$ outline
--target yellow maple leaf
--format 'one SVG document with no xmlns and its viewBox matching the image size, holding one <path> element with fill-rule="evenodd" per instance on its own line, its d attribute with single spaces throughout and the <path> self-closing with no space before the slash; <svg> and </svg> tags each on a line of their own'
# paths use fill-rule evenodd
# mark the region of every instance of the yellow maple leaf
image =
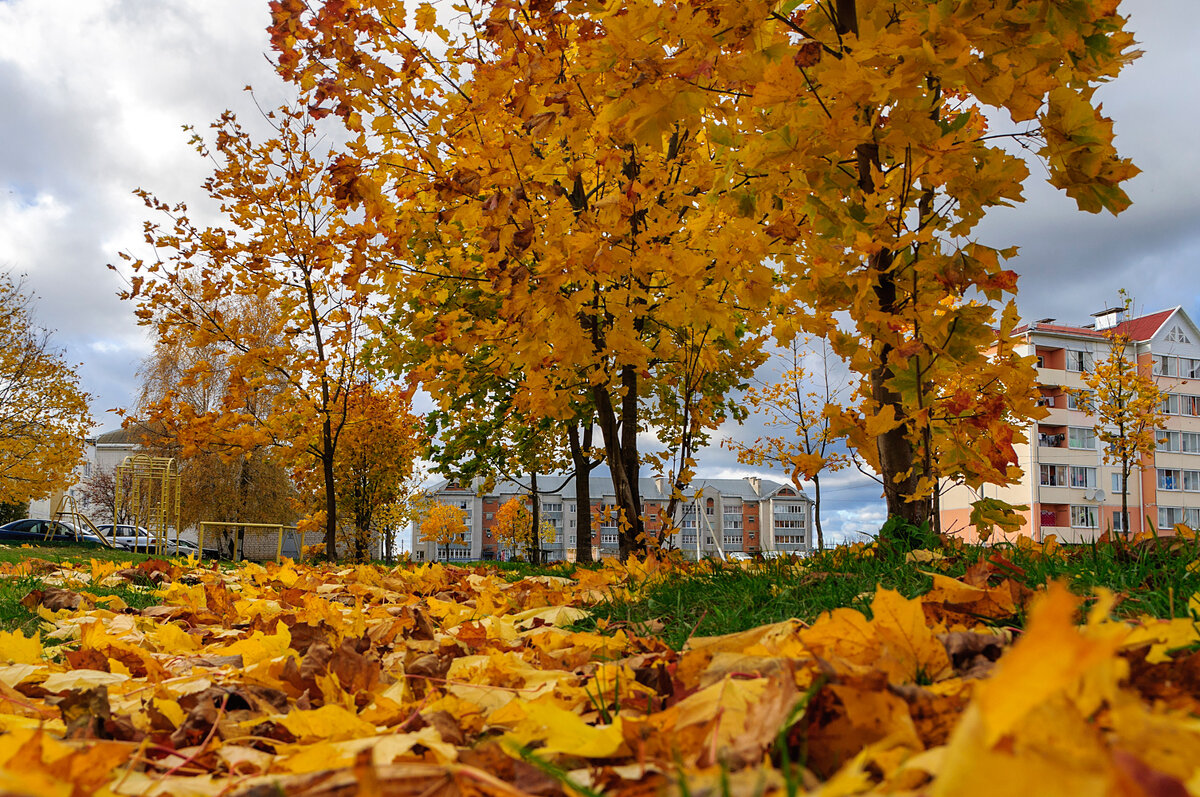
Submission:
<svg viewBox="0 0 1200 797">
<path fill-rule="evenodd" d="M 32 638 L 26 638 L 21 630 L 18 629 L 12 632 L 0 631 L 0 663 L 13 664 L 42 664 L 42 646 L 39 633 L 35 633 Z"/>
</svg>

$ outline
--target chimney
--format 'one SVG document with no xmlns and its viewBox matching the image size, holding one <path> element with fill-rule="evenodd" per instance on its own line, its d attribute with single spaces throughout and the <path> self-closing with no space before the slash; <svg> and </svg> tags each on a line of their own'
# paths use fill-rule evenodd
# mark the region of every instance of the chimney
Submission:
<svg viewBox="0 0 1200 797">
<path fill-rule="evenodd" d="M 1108 308 L 1091 314 L 1096 319 L 1094 326 L 1097 331 L 1114 327 L 1122 321 L 1121 317 L 1124 312 L 1124 308 Z"/>
<path fill-rule="evenodd" d="M 761 478 L 753 476 L 746 476 L 745 479 L 749 484 L 756 496 L 761 496 Z"/>
</svg>

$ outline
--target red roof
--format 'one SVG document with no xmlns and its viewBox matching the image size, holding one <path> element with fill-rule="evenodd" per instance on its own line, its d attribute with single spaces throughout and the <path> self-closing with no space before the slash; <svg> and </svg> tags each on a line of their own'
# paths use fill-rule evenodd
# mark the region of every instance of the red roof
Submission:
<svg viewBox="0 0 1200 797">
<path fill-rule="evenodd" d="M 1171 315 L 1175 312 L 1177 308 L 1172 308 L 1136 318 L 1118 324 L 1114 329 L 1118 333 L 1128 335 L 1131 340 L 1140 341 L 1148 340 L 1154 336 Z"/>
<path fill-rule="evenodd" d="M 1077 336 L 1100 338 L 1105 338 L 1111 333 L 1128 335 L 1132 341 L 1145 341 L 1153 337 L 1167 320 L 1178 308 L 1169 309 L 1131 319 L 1104 330 L 1047 323 L 1038 323 L 1018 327 L 1014 332 L 1018 334 L 1027 332 L 1035 328 L 1037 332 L 1059 333 Z"/>
</svg>

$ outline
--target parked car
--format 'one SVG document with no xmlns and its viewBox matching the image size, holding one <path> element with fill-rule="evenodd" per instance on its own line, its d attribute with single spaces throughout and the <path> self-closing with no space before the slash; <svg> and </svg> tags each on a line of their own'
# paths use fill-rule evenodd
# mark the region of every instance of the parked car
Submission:
<svg viewBox="0 0 1200 797">
<path fill-rule="evenodd" d="M 122 524 L 102 524 L 96 527 L 115 546 L 128 551 L 144 553 L 156 553 L 158 549 L 158 541 L 153 533 L 144 527 Z M 163 553 L 168 555 L 191 556 L 200 557 L 200 550 L 195 543 L 185 540 L 176 540 L 173 535 L 168 535 L 163 544 Z M 205 551 L 205 557 L 216 558 L 217 550 Z"/>
<path fill-rule="evenodd" d="M 730 561 L 737 562 L 752 561 L 754 558 L 752 554 L 740 551 L 736 551 L 728 554 L 728 558 Z"/>
<path fill-rule="evenodd" d="M 79 531 L 69 524 L 62 521 L 41 519 L 24 519 L 11 522 L 0 527 L 0 544 L 62 545 L 76 544 L 88 547 L 103 547 L 105 543 L 90 531 Z"/>
</svg>

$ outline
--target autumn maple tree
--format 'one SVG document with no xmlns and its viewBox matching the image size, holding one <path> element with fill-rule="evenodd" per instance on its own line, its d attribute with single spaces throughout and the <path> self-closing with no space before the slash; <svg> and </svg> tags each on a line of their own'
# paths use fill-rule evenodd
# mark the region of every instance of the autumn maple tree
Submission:
<svg viewBox="0 0 1200 797">
<path fill-rule="evenodd" d="M 146 205 L 166 220 L 146 223 L 145 238 L 156 254 L 146 259 L 122 253 L 133 275 L 122 297 L 137 303 L 140 322 L 152 327 L 163 345 L 216 350 L 218 358 L 192 358 L 185 379 L 194 382 L 209 380 L 218 365 L 223 371 L 219 407 L 198 416 L 174 405 L 170 393 L 157 405 L 148 422 L 169 418 L 175 429 L 199 440 L 216 441 L 233 452 L 270 444 L 289 465 L 314 458 L 321 474 L 326 556 L 336 558 L 338 488 L 335 467 L 351 389 L 359 381 L 362 369 L 360 354 L 371 293 L 358 284 L 370 260 L 380 257 L 377 233 L 371 222 L 345 213 L 334 199 L 340 186 L 329 166 L 339 157 L 307 111 L 287 106 L 265 115 L 274 136 L 256 143 L 228 112 L 213 125 L 214 140 L 210 145 L 198 135 L 192 139 L 198 152 L 216 165 L 204 188 L 224 217 L 225 224 L 208 226 L 192 220 L 185 205 L 169 205 L 140 190 Z"/>
<path fill-rule="evenodd" d="M 411 392 L 397 385 L 383 385 L 365 381 L 349 387 L 346 413 L 334 462 L 337 475 L 337 500 L 342 526 L 338 533 L 354 561 L 364 562 L 370 559 L 376 543 L 382 536 L 382 523 L 376 524 L 377 517 L 385 507 L 403 505 L 407 499 L 404 491 L 412 489 L 410 481 L 420 440 L 419 420 L 411 411 Z M 310 458 L 296 474 L 298 484 L 318 486 L 312 493 L 318 500 L 317 513 L 323 513 L 320 470 Z"/>
<path fill-rule="evenodd" d="M 746 400 L 752 410 L 768 427 L 780 433 L 765 435 L 748 444 L 731 439 L 724 443 L 737 453 L 738 461 L 750 465 L 775 465 L 788 472 L 793 485 L 800 491 L 803 480 L 813 483 L 816 543 L 819 550 L 825 549 L 821 515 L 821 473 L 839 471 L 851 463 L 850 455 L 839 444 L 840 438 L 833 432 L 826 408 L 841 406 L 844 389 L 830 371 L 828 344 L 822 339 L 809 347 L 797 339 L 792 341 L 786 354 L 779 358 L 785 366 L 777 381 L 751 387 L 746 393 Z"/>
<path fill-rule="evenodd" d="M 80 387 L 76 370 L 51 343 L 49 333 L 37 325 L 32 297 L 26 292 L 22 283 L 7 274 L 0 274 L 0 503 L 23 503 L 43 496 L 70 483 L 83 455 L 83 443 L 92 421 L 88 405 L 88 395 Z"/>
<path fill-rule="evenodd" d="M 775 282 L 764 239 L 741 233 L 758 222 L 734 217 L 700 199 L 722 178 L 698 119 L 678 118 L 653 130 L 634 131 L 620 119 L 624 93 L 652 78 L 636 63 L 608 59 L 605 24 L 588 6 L 572 3 L 563 13 L 473 4 L 452 31 L 440 26 L 433 6 L 423 3 L 409 21 L 389 2 L 274 4 L 272 33 L 282 72 L 310 94 L 314 107 L 339 115 L 356 138 L 356 161 L 338 164 L 345 196 L 385 229 L 398 256 L 381 280 L 396 309 L 388 339 L 396 369 L 410 370 L 443 405 L 489 373 L 517 380 L 516 414 L 584 429 L 595 418 L 624 522 L 620 538 L 622 556 L 645 545 L 638 434 L 660 417 L 680 430 L 672 436 L 683 447 L 724 418 L 723 389 L 748 375 L 761 358 L 756 334 Z"/>
<path fill-rule="evenodd" d="M 436 502 L 428 506 L 419 524 L 420 537 L 418 541 L 432 543 L 442 548 L 448 558 L 449 546 L 468 544 L 466 538 L 469 533 L 466 523 L 466 513 L 460 507 L 441 502 Z"/>
<path fill-rule="evenodd" d="M 1095 420 L 1094 430 L 1098 439 L 1104 444 L 1103 457 L 1105 462 L 1120 467 L 1122 533 L 1129 535 L 1131 531 L 1128 507 L 1128 479 L 1134 468 L 1144 457 L 1153 456 L 1158 444 L 1158 429 L 1164 425 L 1165 417 L 1162 411 L 1163 393 L 1146 366 L 1139 364 L 1129 335 L 1118 326 L 1106 332 L 1108 354 L 1081 375 L 1088 391 L 1073 391 L 1077 397 L 1086 401 Z M 1131 302 L 1126 295 L 1125 308 L 1127 313 Z"/>
</svg>

